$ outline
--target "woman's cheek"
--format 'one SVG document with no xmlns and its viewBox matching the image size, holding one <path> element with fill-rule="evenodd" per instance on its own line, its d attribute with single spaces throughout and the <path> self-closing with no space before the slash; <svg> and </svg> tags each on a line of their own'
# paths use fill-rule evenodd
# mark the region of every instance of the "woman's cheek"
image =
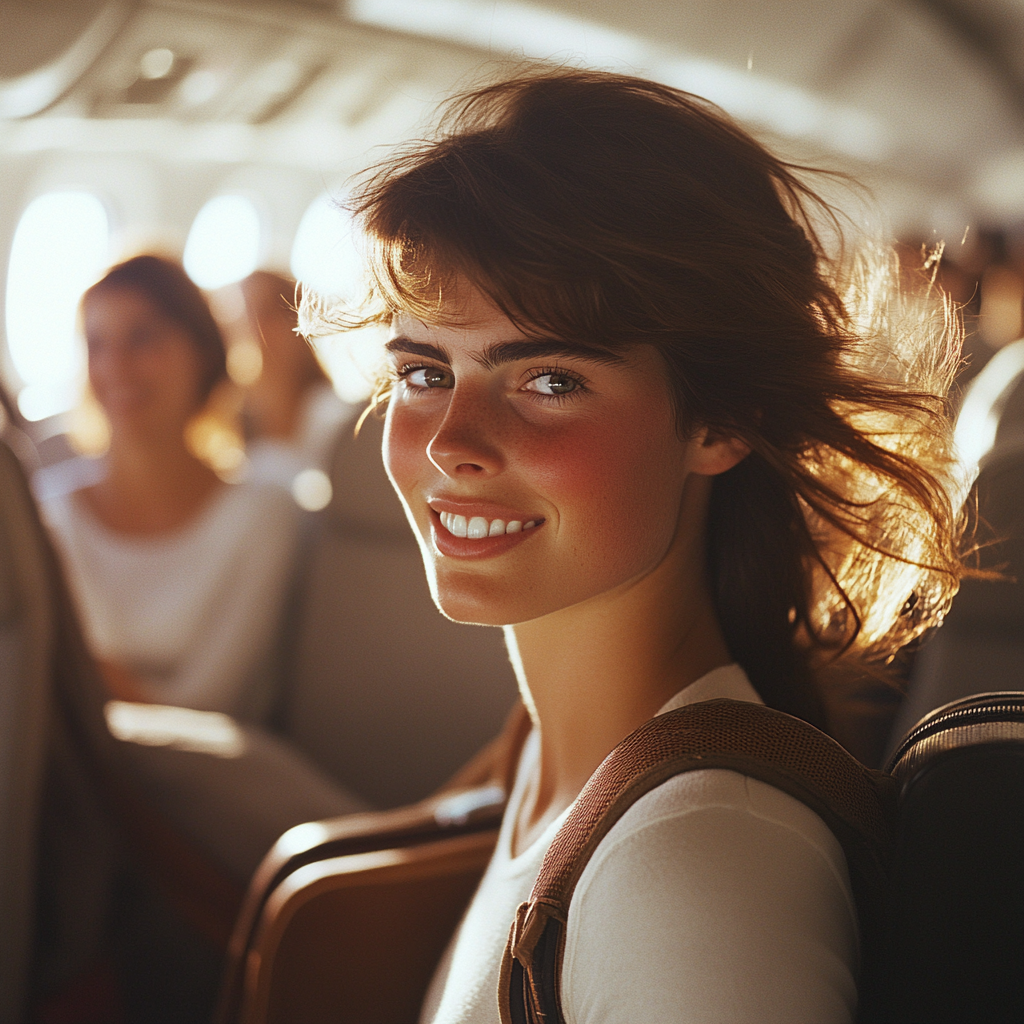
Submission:
<svg viewBox="0 0 1024 1024">
<path fill-rule="evenodd" d="M 523 445 L 520 454 L 523 474 L 556 509 L 559 533 L 575 550 L 580 572 L 596 575 L 595 584 L 613 583 L 645 571 L 664 556 L 675 535 L 685 474 L 681 445 L 672 426 L 646 419 L 643 415 L 607 418 L 603 423 Z"/>
<path fill-rule="evenodd" d="M 579 428 L 525 442 L 520 446 L 519 459 L 526 476 L 567 515 L 571 513 L 577 519 L 616 520 L 630 508 L 642 508 L 649 503 L 652 493 L 663 490 L 665 474 L 672 475 L 671 467 L 665 465 L 659 436 L 626 418 L 609 417 L 600 423 L 587 423 Z"/>
<path fill-rule="evenodd" d="M 383 441 L 383 460 L 388 475 L 397 491 L 411 504 L 416 482 L 424 470 L 427 459 L 426 451 L 430 435 L 429 427 L 422 417 L 403 407 L 399 398 L 391 402 L 387 411 Z"/>
</svg>

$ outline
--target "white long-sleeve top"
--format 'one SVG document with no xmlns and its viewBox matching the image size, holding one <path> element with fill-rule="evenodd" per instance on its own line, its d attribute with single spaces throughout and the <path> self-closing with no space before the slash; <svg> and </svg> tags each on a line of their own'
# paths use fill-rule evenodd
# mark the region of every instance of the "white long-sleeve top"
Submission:
<svg viewBox="0 0 1024 1024">
<path fill-rule="evenodd" d="M 858 925 L 844 855 L 838 841 L 818 816 L 798 800 L 769 785 L 728 770 L 712 769 L 679 775 L 639 799 L 610 830 L 582 874 L 569 907 L 561 994 L 566 1024 L 845 1024 L 853 1020 L 856 1004 Z M 498 1024 L 498 970 L 517 905 L 528 899 L 545 853 L 568 809 L 527 849 L 512 857 L 511 832 L 539 753 L 535 733 L 526 743 L 494 855 L 477 892 L 433 979 L 421 1016 L 422 1024 Z M 679 693 L 659 713 L 693 702 L 720 697 L 761 702 L 740 667 L 733 665 L 712 671 Z"/>
<path fill-rule="evenodd" d="M 98 657 L 123 664 L 138 677 L 147 699 L 158 703 L 225 712 L 243 718 L 259 718 L 269 698 L 270 657 L 294 559 L 300 511 L 286 491 L 266 483 L 247 482 L 222 486 L 193 520 L 180 529 L 157 536 L 127 536 L 104 527 L 86 507 L 77 491 L 53 489 L 41 498 L 44 514 L 58 543 L 91 647 Z"/>
</svg>

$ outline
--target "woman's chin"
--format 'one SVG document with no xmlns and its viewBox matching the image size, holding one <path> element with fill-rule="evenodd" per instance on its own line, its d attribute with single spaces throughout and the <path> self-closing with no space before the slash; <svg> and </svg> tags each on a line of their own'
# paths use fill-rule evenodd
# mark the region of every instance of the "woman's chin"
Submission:
<svg viewBox="0 0 1024 1024">
<path fill-rule="evenodd" d="M 509 624 L 508 616 L 503 614 L 501 608 L 495 606 L 493 602 L 483 602 L 468 600 L 464 596 L 456 597 L 449 595 L 442 596 L 434 592 L 434 601 L 438 609 L 444 617 L 457 624 L 499 627 Z"/>
<path fill-rule="evenodd" d="M 550 600 L 544 601 L 534 592 L 504 585 L 499 581 L 475 578 L 453 580 L 449 577 L 441 583 L 432 577 L 429 581 L 432 597 L 441 614 L 455 623 L 496 627 L 510 626 L 537 619 L 556 611 L 573 602 L 558 599 L 558 595 L 552 595 Z"/>
<path fill-rule="evenodd" d="M 439 585 L 437 579 L 431 578 L 429 582 L 433 599 L 441 614 L 451 621 L 460 624 L 500 627 L 534 617 L 527 613 L 524 617 L 521 599 L 507 593 L 501 593 L 502 588 L 486 585 L 488 581 L 470 579 L 459 581 L 461 585 L 453 585 L 450 579 Z"/>
</svg>

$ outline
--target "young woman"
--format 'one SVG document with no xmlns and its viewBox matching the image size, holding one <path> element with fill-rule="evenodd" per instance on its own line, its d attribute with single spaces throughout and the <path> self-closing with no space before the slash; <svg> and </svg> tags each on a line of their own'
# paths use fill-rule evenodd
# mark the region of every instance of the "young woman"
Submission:
<svg viewBox="0 0 1024 1024">
<path fill-rule="evenodd" d="M 705 101 L 655 83 L 597 72 L 535 70 L 457 99 L 437 135 L 378 169 L 356 200 L 368 241 L 373 300 L 364 320 L 391 323 L 385 462 L 418 537 L 435 602 L 453 620 L 502 627 L 532 723 L 494 858 L 433 982 L 421 1019 L 437 1023 L 498 1021 L 497 973 L 516 906 L 527 899 L 551 838 L 590 775 L 624 737 L 658 712 L 718 696 L 769 704 L 824 726 L 828 666 L 882 660 L 940 615 L 958 583 L 957 522 L 945 485 L 951 463 L 942 400 L 951 364 L 942 328 L 888 294 L 885 257 L 845 261 L 827 256 L 813 217 L 834 232 L 840 221 L 788 166 Z M 568 919 L 561 996 L 567 1022 L 841 1022 L 855 1014 L 858 932 L 844 855 L 824 823 L 806 806 L 769 785 L 720 769 L 674 778 L 638 801 L 603 840 L 575 890 Z"/>
<path fill-rule="evenodd" d="M 111 441 L 96 483 L 58 490 L 43 499 L 44 510 L 66 561 L 87 632 L 114 696 L 259 718 L 270 698 L 271 643 L 290 570 L 298 512 L 288 495 L 269 484 L 226 484 L 188 449 L 185 429 L 225 373 L 225 343 L 203 296 L 178 263 L 146 254 L 117 265 L 85 293 L 82 305 L 91 386 L 110 423 Z"/>
</svg>

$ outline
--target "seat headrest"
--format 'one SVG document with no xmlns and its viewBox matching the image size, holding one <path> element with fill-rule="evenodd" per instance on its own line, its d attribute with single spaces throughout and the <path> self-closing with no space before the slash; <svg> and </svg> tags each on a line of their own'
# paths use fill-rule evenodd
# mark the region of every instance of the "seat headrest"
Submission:
<svg viewBox="0 0 1024 1024">
<path fill-rule="evenodd" d="M 348 426 L 341 431 L 331 464 L 332 499 L 324 513 L 331 525 L 346 532 L 355 532 L 383 540 L 412 542 L 414 538 L 402 506 L 385 472 L 382 457 L 383 420 L 371 414 L 363 423 L 357 436 Z"/>
</svg>

